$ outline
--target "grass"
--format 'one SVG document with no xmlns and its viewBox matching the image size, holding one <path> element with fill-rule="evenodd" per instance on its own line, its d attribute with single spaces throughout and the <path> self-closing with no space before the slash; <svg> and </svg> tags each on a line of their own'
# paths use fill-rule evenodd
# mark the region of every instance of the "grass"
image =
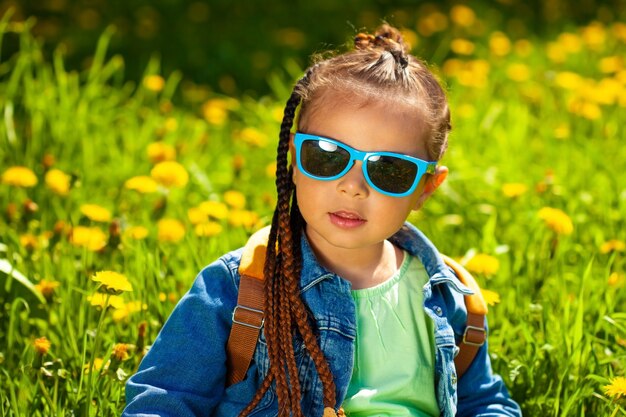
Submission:
<svg viewBox="0 0 626 417">
<path fill-rule="evenodd" d="M 271 169 L 282 109 L 292 81 L 276 77 L 270 80 L 276 96 L 257 100 L 206 95 L 203 91 L 185 91 L 188 101 L 174 102 L 182 75 L 160 78 L 158 61 L 150 62 L 142 85 L 125 81 L 121 57 L 104 58 L 110 33 L 103 33 L 88 71 L 65 71 L 61 49 L 49 60 L 44 59 L 39 42 L 30 35 L 29 23 L 9 23 L 6 16 L 0 23 L 0 37 L 19 37 L 21 52 L 0 63 L 0 157 L 3 182 L 0 186 L 0 271 L 0 414 L 7 416 L 119 415 L 124 405 L 124 380 L 133 372 L 174 305 L 190 285 L 199 269 L 226 251 L 241 246 L 252 231 L 269 222 L 275 199 Z M 614 377 L 626 375 L 626 330 L 624 256 L 626 202 L 622 121 L 625 103 L 624 26 L 599 24 L 570 29 L 569 36 L 509 43 L 508 52 L 494 44 L 494 32 L 472 37 L 477 50 L 467 56 L 443 47 L 437 71 L 448 86 L 454 129 L 444 163 L 451 168 L 449 179 L 422 211 L 409 218 L 428 234 L 443 252 L 462 259 L 478 278 L 482 287 L 500 295 L 489 311 L 491 360 L 526 415 L 577 416 L 626 416 L 624 397 L 608 395 L 604 388 Z M 170 154 L 182 167 L 189 181 L 173 168 L 167 175 L 184 186 L 159 186 L 156 192 L 142 193 L 126 188 L 128 178 L 150 175 L 159 160 Z M 118 271 L 128 277 L 134 291 L 120 293 L 117 308 L 93 306 L 98 286 L 90 277 L 102 270 Z M 14 166 L 27 167 L 37 178 L 36 186 L 17 185 L 27 177 L 10 180 L 7 173 Z M 55 168 L 70 176 L 67 194 L 45 175 Z M 81 206 L 90 202 L 108 209 L 111 218 L 96 222 L 94 213 Z M 106 240 L 80 246 L 79 225 L 95 240 L 100 229 Z M 39 354 L 34 340 L 45 336 L 51 346 Z M 131 232 L 135 226 L 145 227 L 146 238 L 135 239 Z M 545 207 L 560 209 L 542 220 L 539 213 Z M 158 223 L 164 219 L 179 219 L 182 231 L 174 224 Z M 504 190 L 518 183 L 516 196 Z M 214 201 L 221 211 L 200 203 Z M 294 76 L 302 69 L 288 68 Z"/>
</svg>

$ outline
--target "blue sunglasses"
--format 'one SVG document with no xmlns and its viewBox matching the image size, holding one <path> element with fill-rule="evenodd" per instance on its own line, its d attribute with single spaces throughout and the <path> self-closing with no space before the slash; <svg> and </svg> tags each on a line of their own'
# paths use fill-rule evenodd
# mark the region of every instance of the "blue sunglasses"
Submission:
<svg viewBox="0 0 626 417">
<path fill-rule="evenodd" d="M 388 152 L 363 152 L 350 147 L 345 144 L 329 138 L 297 132 L 295 136 L 296 159 L 298 168 L 301 172 L 311 178 L 324 181 L 331 181 L 342 177 L 349 171 L 356 161 L 362 161 L 363 175 L 369 185 L 377 191 L 385 195 L 396 197 L 404 197 L 414 192 L 420 180 L 425 173 L 434 174 L 438 162 L 426 161 L 407 155 Z"/>
</svg>

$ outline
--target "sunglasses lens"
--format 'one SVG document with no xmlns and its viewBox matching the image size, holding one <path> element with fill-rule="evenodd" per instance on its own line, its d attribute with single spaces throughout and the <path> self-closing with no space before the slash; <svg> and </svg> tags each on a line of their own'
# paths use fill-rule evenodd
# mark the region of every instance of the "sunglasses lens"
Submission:
<svg viewBox="0 0 626 417">
<path fill-rule="evenodd" d="M 323 178 L 336 176 L 343 171 L 350 161 L 350 154 L 344 149 L 333 143 L 322 140 L 306 140 L 302 143 L 301 150 L 300 161 L 303 169 L 310 174 L 314 176 Z"/>
<path fill-rule="evenodd" d="M 413 162 L 393 156 L 377 155 L 367 159 L 367 170 L 369 178 L 374 185 L 384 191 L 394 194 L 401 194 L 406 192 L 410 189 L 414 182 L 418 171 L 418 166 Z"/>
</svg>

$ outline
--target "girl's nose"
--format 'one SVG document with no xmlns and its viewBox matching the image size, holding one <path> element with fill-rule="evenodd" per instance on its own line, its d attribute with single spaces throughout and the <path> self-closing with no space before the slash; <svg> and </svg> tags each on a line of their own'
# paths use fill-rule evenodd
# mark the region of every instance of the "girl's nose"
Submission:
<svg viewBox="0 0 626 417">
<path fill-rule="evenodd" d="M 337 190 L 342 194 L 352 197 L 364 198 L 368 196 L 370 191 L 362 169 L 362 162 L 357 160 L 347 173 L 342 177 L 337 180 Z"/>
</svg>

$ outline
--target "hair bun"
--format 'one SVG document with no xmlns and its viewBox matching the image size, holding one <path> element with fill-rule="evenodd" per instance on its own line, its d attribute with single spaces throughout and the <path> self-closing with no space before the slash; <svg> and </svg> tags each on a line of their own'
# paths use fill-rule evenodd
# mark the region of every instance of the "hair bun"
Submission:
<svg viewBox="0 0 626 417">
<path fill-rule="evenodd" d="M 397 62 L 401 65 L 404 70 L 408 64 L 407 47 L 399 30 L 387 24 L 382 24 L 376 31 L 374 35 L 363 33 L 359 33 L 354 37 L 355 49 L 380 49 L 391 53 Z"/>
</svg>

